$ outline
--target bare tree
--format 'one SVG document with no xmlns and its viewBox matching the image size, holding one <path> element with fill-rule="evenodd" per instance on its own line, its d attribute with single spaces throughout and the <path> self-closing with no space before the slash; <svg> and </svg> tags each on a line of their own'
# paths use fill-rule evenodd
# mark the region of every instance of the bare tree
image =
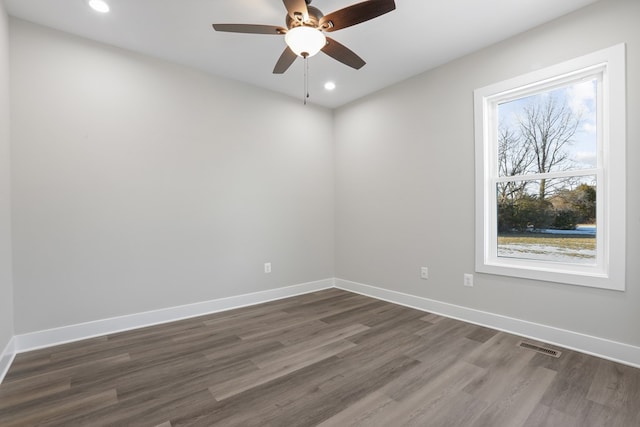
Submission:
<svg viewBox="0 0 640 427">
<path fill-rule="evenodd" d="M 532 103 L 525 107 L 522 114 L 518 119 L 521 139 L 520 143 L 527 146 L 533 157 L 533 165 L 536 173 L 543 173 L 567 169 L 572 164 L 566 148 L 574 142 L 574 138 L 581 120 L 581 116 L 570 109 L 566 103 L 559 102 L 553 95 L 548 95 L 544 103 Z M 546 198 L 548 191 L 546 179 L 541 179 L 538 196 L 541 201 Z M 560 180 L 555 180 L 559 184 Z"/>
<path fill-rule="evenodd" d="M 498 172 L 501 177 L 522 175 L 528 171 L 533 163 L 534 158 L 529 145 L 522 142 L 519 134 L 508 126 L 501 124 L 498 130 Z M 523 196 L 527 185 L 526 181 L 509 181 L 499 183 L 498 188 L 500 200 L 513 200 Z"/>
</svg>

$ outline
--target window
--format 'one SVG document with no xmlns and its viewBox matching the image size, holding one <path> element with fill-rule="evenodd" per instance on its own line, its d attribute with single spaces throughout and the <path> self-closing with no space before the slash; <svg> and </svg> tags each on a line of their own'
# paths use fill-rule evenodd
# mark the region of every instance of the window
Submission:
<svg viewBox="0 0 640 427">
<path fill-rule="evenodd" d="M 625 80 L 624 45 L 620 44 L 591 54 L 476 90 L 474 94 L 476 145 L 476 271 L 480 272 L 618 290 L 625 290 Z"/>
</svg>

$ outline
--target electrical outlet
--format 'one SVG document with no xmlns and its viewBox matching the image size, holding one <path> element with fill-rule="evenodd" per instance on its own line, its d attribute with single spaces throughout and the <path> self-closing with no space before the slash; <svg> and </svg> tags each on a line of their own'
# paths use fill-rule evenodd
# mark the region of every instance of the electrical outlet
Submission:
<svg viewBox="0 0 640 427">
<path fill-rule="evenodd" d="M 427 279 L 429 278 L 428 273 L 428 268 L 426 267 L 421 267 L 420 276 L 423 279 Z"/>
<path fill-rule="evenodd" d="M 474 286 L 473 281 L 473 274 L 464 274 L 464 286 L 471 287 L 473 287 Z"/>
<path fill-rule="evenodd" d="M 271 263 L 269 262 L 270 263 L 265 263 L 264 266 L 264 272 L 267 273 L 271 273 Z"/>
</svg>

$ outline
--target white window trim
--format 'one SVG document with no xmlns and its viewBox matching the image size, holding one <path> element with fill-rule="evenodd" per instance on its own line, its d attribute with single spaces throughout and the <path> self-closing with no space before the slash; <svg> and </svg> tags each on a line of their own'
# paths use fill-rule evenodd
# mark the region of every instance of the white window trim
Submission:
<svg viewBox="0 0 640 427">
<path fill-rule="evenodd" d="M 619 44 L 612 47 L 478 89 L 474 90 L 476 181 L 476 272 L 486 273 L 615 290 L 625 290 L 626 241 L 625 237 L 626 209 L 625 199 L 626 193 L 626 121 L 625 44 Z M 598 169 L 571 171 L 570 175 L 597 174 L 598 190 L 597 214 L 598 220 L 597 245 L 597 259 L 601 261 L 596 267 L 503 257 L 497 257 L 496 250 L 497 232 L 495 183 L 498 179 L 495 164 L 495 115 L 497 103 L 519 98 L 533 89 L 552 89 L 580 77 L 592 75 L 601 71 L 598 99 L 599 129 L 601 141 L 598 154 Z M 527 175 L 528 180 L 536 175 Z"/>
</svg>

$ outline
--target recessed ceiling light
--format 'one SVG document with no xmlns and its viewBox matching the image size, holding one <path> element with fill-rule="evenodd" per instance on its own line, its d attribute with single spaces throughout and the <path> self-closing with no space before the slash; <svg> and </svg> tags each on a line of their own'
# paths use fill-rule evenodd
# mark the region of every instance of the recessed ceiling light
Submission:
<svg viewBox="0 0 640 427">
<path fill-rule="evenodd" d="M 336 87 L 335 83 L 331 81 L 325 83 L 324 88 L 329 91 L 331 91 L 335 89 Z"/>
<path fill-rule="evenodd" d="M 105 13 L 109 12 L 110 9 L 108 4 L 103 0 L 89 0 L 88 3 L 90 7 L 96 11 L 101 13 Z"/>
</svg>

